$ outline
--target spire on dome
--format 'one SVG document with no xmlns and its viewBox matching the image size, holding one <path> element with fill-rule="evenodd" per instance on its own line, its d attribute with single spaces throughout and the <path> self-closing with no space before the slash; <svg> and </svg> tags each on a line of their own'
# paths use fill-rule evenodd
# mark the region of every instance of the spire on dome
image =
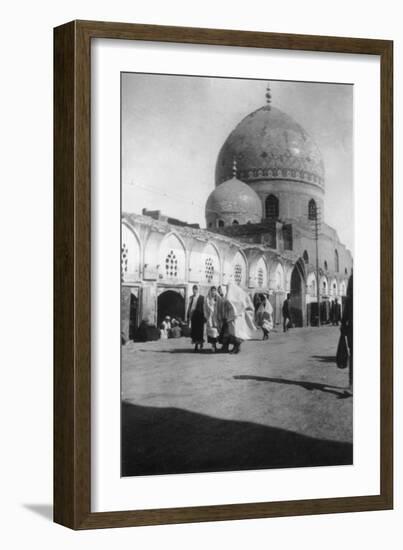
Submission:
<svg viewBox="0 0 403 550">
<path fill-rule="evenodd" d="M 237 164 L 236 157 L 234 157 L 233 160 L 233 177 L 236 178 L 237 178 Z"/>
<path fill-rule="evenodd" d="M 267 85 L 265 97 L 266 97 L 266 102 L 267 104 L 269 109 L 270 109 L 271 101 L 272 98 L 270 86 L 270 82 L 268 82 Z"/>
</svg>

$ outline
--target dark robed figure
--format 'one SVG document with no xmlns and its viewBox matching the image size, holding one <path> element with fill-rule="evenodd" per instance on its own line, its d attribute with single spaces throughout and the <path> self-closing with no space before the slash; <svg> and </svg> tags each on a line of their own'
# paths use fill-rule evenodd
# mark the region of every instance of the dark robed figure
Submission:
<svg viewBox="0 0 403 550">
<path fill-rule="evenodd" d="M 341 324 L 341 330 L 342 334 L 346 336 L 350 355 L 349 362 L 349 382 L 350 388 L 352 391 L 353 381 L 353 275 L 351 275 L 348 282 L 347 293 L 344 307 L 343 312 Z"/>
<path fill-rule="evenodd" d="M 203 347 L 204 339 L 204 325 L 205 321 L 204 310 L 204 298 L 199 292 L 197 285 L 193 285 L 193 294 L 190 299 L 187 315 L 187 319 L 191 326 L 191 335 L 192 343 L 195 344 L 195 351 L 197 351 Z"/>
</svg>

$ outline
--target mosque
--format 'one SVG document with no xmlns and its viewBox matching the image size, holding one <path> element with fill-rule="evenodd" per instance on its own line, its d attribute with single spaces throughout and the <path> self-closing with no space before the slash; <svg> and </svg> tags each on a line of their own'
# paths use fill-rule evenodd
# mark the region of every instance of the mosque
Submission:
<svg viewBox="0 0 403 550">
<path fill-rule="evenodd" d="M 226 287 L 230 282 L 239 285 L 250 294 L 267 293 L 274 309 L 275 324 L 282 323 L 281 307 L 287 293 L 291 294 L 290 303 L 293 322 L 297 327 L 329 322 L 330 302 L 336 298 L 342 308 L 353 261 L 351 253 L 340 241 L 336 231 L 322 220 L 325 191 L 325 166 L 320 152 L 314 141 L 300 125 L 288 115 L 271 104 L 271 95 L 268 87 L 265 105 L 245 117 L 229 135 L 218 154 L 215 175 L 215 188 L 208 198 L 205 208 L 206 228 L 168 217 L 161 212 L 143 209 L 142 214 L 122 212 L 121 255 L 121 275 L 122 279 L 121 306 L 122 335 L 127 339 L 137 339 L 140 325 L 158 326 L 165 315 L 184 319 L 193 284 L 197 284 L 204 295 L 212 285 Z"/>
</svg>

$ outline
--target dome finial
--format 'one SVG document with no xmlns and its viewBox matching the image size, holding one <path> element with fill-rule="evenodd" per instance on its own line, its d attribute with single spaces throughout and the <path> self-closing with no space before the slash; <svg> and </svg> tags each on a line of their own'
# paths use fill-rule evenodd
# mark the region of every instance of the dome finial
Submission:
<svg viewBox="0 0 403 550">
<path fill-rule="evenodd" d="M 237 178 L 237 161 L 235 156 L 234 155 L 233 162 L 233 177 L 236 178 Z"/>
<path fill-rule="evenodd" d="M 269 109 L 270 109 L 272 94 L 271 96 L 270 82 L 268 82 L 267 85 L 265 97 L 266 97 L 266 102 L 267 104 Z"/>
</svg>

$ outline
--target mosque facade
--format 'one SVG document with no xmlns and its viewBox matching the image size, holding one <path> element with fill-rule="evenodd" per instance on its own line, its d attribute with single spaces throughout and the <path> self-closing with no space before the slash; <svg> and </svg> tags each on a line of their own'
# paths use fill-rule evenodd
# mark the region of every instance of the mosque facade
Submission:
<svg viewBox="0 0 403 550">
<path fill-rule="evenodd" d="M 325 195 L 325 168 L 319 148 L 304 129 L 287 114 L 271 105 L 269 90 L 266 104 L 243 119 L 229 135 L 218 154 L 215 177 L 215 188 L 207 199 L 205 211 L 206 229 L 171 218 L 158 211 L 143 210 L 141 214 L 122 212 L 121 255 L 121 276 L 122 280 L 121 303 L 122 333 L 126 339 L 136 339 L 140 325 L 158 326 L 165 315 L 184 319 L 193 285 L 197 284 L 204 295 L 212 285 L 226 287 L 230 282 L 238 285 L 252 295 L 267 293 L 274 309 L 275 324 L 282 323 L 281 307 L 286 295 L 290 293 L 291 317 L 296 327 L 328 322 L 331 302 L 337 298 L 342 308 L 353 263 L 352 254 L 339 239 L 335 230 L 323 221 L 323 207 Z"/>
</svg>

